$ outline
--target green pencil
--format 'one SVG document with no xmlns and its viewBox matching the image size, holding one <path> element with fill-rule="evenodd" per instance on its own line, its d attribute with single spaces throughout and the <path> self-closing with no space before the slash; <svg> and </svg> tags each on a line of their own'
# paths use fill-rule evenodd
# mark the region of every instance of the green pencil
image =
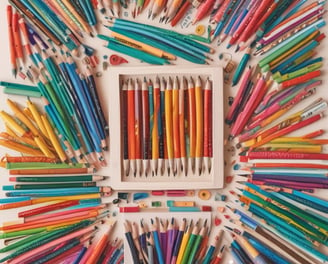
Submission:
<svg viewBox="0 0 328 264">
<path fill-rule="evenodd" d="M 96 182 L 79 182 L 77 183 L 62 183 L 42 184 L 35 184 L 9 185 L 5 185 L 1 188 L 4 190 L 21 190 L 40 189 L 47 189 L 62 188 L 66 188 L 85 187 L 94 187 L 96 186 Z"/>
<path fill-rule="evenodd" d="M 106 178 L 102 176 L 84 175 L 77 175 L 75 176 L 69 176 L 49 177 L 10 177 L 9 180 L 13 182 L 79 182 L 96 181 L 100 181 Z"/>
</svg>

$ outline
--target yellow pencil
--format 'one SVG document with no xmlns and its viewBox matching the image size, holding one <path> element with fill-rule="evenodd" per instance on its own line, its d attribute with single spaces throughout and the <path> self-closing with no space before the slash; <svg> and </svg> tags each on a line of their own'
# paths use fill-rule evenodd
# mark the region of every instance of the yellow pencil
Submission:
<svg viewBox="0 0 328 264">
<path fill-rule="evenodd" d="M 34 125 L 28 118 L 18 107 L 14 102 L 9 99 L 7 99 L 7 103 L 11 109 L 14 113 L 15 116 L 23 123 L 28 127 L 34 136 L 39 134 L 39 132 L 37 128 Z"/>
<path fill-rule="evenodd" d="M 131 38 L 125 36 L 116 32 L 112 31 L 111 34 L 111 36 L 128 46 L 141 50 L 158 57 L 164 58 L 170 60 L 176 60 L 176 56 L 173 55 L 162 50 L 149 45 Z"/>
<path fill-rule="evenodd" d="M 317 30 L 315 31 L 303 40 L 286 52 L 281 55 L 277 58 L 269 63 L 270 67 L 271 68 L 272 68 L 279 64 L 279 62 L 280 62 L 286 58 L 291 54 L 298 50 L 300 48 L 304 46 L 312 40 L 318 35 L 320 34 L 319 30 Z"/>
<path fill-rule="evenodd" d="M 30 111 L 38 127 L 41 131 L 44 136 L 49 139 L 49 136 L 45 127 L 42 121 L 41 116 L 38 110 L 34 104 L 29 100 L 28 99 L 27 104 L 28 108 Z"/>
<path fill-rule="evenodd" d="M 13 117 L 4 111 L 0 111 L 0 115 L 3 120 L 7 126 L 19 136 L 26 136 L 28 135 L 28 131 L 27 131 L 15 121 Z"/>
<path fill-rule="evenodd" d="M 203 113 L 204 108 L 203 107 L 203 93 L 201 80 L 199 76 L 198 77 L 196 81 L 195 93 L 196 113 L 196 146 L 195 150 L 196 162 L 196 170 L 199 174 L 200 175 L 202 171 L 202 166 L 203 146 L 204 146 L 203 139 L 203 130 L 204 126 Z"/>
<path fill-rule="evenodd" d="M 169 163 L 168 173 L 170 174 L 170 168 L 173 172 L 174 167 L 174 163 L 173 165 L 174 159 L 173 138 L 173 114 L 172 93 L 172 82 L 170 78 L 169 79 L 167 84 L 167 88 L 165 91 L 165 115 L 166 135 L 167 150 Z"/>
<path fill-rule="evenodd" d="M 56 158 L 56 157 L 50 150 L 42 139 L 41 137 L 37 136 L 35 138 L 34 136 L 34 141 L 35 141 L 39 148 L 46 157 L 52 158 Z"/>
<path fill-rule="evenodd" d="M 44 125 L 50 140 L 59 158 L 62 162 L 65 162 L 67 159 L 66 155 L 62 147 L 61 146 L 59 141 L 52 127 L 51 126 L 49 121 L 45 115 L 42 115 L 41 118 L 42 122 Z"/>
<path fill-rule="evenodd" d="M 190 234 L 191 236 L 192 226 L 192 220 L 187 229 L 183 235 L 179 251 L 177 259 L 176 264 L 181 264 L 182 259 L 185 251 L 186 249 L 187 244 L 189 240 Z"/>
</svg>

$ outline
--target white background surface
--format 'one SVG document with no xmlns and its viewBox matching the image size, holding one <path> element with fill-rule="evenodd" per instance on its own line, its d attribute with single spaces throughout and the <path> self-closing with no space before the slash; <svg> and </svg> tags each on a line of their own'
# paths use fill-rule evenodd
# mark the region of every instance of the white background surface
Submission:
<svg viewBox="0 0 328 264">
<path fill-rule="evenodd" d="M 25 82 L 18 78 L 15 80 L 11 74 L 9 54 L 6 14 L 6 9 L 7 1 L 0 1 L 0 34 L 1 38 L 0 45 L 0 80 L 29 84 L 28 81 Z M 316 98 L 322 97 L 328 101 L 327 79 L 328 81 L 327 62 L 326 60 L 327 56 L 328 39 L 324 39 L 321 44 L 316 50 L 319 56 L 324 57 L 324 67 L 322 68 L 323 74 L 321 78 L 324 84 L 318 88 L 315 96 L 305 100 L 299 105 L 292 112 L 302 108 L 311 102 Z M 233 195 L 229 194 L 229 190 L 235 190 L 237 184 L 233 183 L 220 190 L 216 190 L 212 191 L 212 197 L 207 201 L 200 200 L 197 196 L 197 189 L 195 197 L 191 197 L 179 198 L 182 200 L 195 200 L 198 205 L 213 205 L 213 220 L 216 215 L 225 222 L 229 224 L 223 215 L 221 215 L 215 210 L 219 206 L 223 206 L 224 202 L 216 202 L 214 199 L 215 193 L 228 194 L 228 203 L 232 204 L 236 199 Z M 103 76 L 97 79 L 100 97 L 104 100 L 103 104 L 105 112 L 107 113 L 110 100 L 107 95 L 109 89 L 113 89 L 111 81 L 103 70 L 100 64 L 96 71 L 101 71 Z M 215 40 L 212 45 L 217 51 L 211 56 L 214 60 L 212 64 L 215 65 L 225 66 L 226 62 L 218 60 L 218 55 L 222 52 L 228 52 L 232 54 L 233 61 L 238 63 L 243 53 L 235 54 L 232 49 L 228 51 L 222 46 L 226 46 L 226 42 L 218 48 L 216 44 Z M 299 135 L 304 134 L 308 131 L 312 131 L 322 128 L 327 131 L 322 138 L 328 138 L 328 117 L 324 117 L 321 121 L 317 122 L 305 130 L 295 132 L 295 135 Z M 227 146 L 224 158 L 227 164 L 225 174 L 226 176 L 231 175 L 231 164 L 237 160 L 236 152 L 231 146 Z M 104 60 L 102 55 L 111 55 L 111 51 L 101 47 L 99 41 L 95 39 L 88 38 L 87 41 L 91 46 L 97 48 L 97 54 L 101 62 Z M 26 98 L 18 96 L 8 96 L 0 92 L 0 108 L 4 110 L 8 109 L 5 101 L 8 97 L 15 101 L 21 102 L 21 105 L 26 105 Z M 9 210 L 7 211 L 0 211 L 0 222 L 16 219 L 17 210 Z M 228 96 L 233 96 L 237 91 L 238 86 L 233 88 L 225 84 L 224 91 L 225 110 L 228 110 Z M 7 171 L 1 168 L 0 171 L 0 185 L 13 184 L 8 182 L 8 175 Z M 140 65 L 140 62 L 127 56 L 123 56 L 130 62 L 128 64 L 117 67 L 134 66 Z M 194 33 L 194 27 L 190 27 L 186 29 L 182 29 L 181 25 L 177 25 L 174 29 L 187 33 Z M 164 201 L 175 198 L 167 197 L 152 197 L 147 202 L 149 206 L 151 201 Z M 123 238 L 123 234 L 119 223 L 115 230 L 115 234 Z M 193 65 L 183 60 L 178 59 L 175 64 L 179 65 Z M 328 192 L 324 190 L 314 193 L 319 196 L 327 197 Z M 232 263 L 230 254 L 226 254 L 223 263 Z M 224 241 L 228 246 L 230 239 L 228 233 L 225 233 Z M 213 227 L 211 232 L 216 233 L 219 228 L 223 228 L 223 223 L 218 227 Z M 9 152 L 3 148 L 0 148 L 0 157 Z M 99 25 L 97 30 L 102 33 L 108 32 Z M 147 19 L 140 17 L 137 21 L 149 23 Z M 254 65 L 258 58 L 256 57 L 251 60 L 249 64 Z M 104 169 L 97 174 L 109 176 Z M 207 25 L 207 20 L 203 20 L 199 24 Z M 327 25 L 321 31 L 328 33 Z M 225 138 L 229 130 L 225 125 Z M 0 131 L 4 131 L 2 121 L 0 127 Z M 4 197 L 4 193 L 0 189 L 0 197 Z M 108 201 L 118 197 L 114 194 Z M 115 153 L 115 146 L 111 146 L 113 151 L 111 154 Z M 110 180 L 105 185 L 110 185 Z M 32 100 L 38 104 L 38 100 Z M 114 207 L 113 212 L 118 211 Z"/>
</svg>

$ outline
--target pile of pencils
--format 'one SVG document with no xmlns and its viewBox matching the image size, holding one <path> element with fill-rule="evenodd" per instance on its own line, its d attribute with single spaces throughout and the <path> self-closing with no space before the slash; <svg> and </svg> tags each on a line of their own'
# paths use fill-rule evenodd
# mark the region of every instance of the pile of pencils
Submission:
<svg viewBox="0 0 328 264">
<path fill-rule="evenodd" d="M 17 209 L 18 220 L 3 222 L 0 228 L 0 239 L 4 239 L 4 247 L 0 248 L 0 253 L 6 253 L 0 260 L 1 263 L 59 263 L 64 260 L 70 263 L 93 263 L 99 259 L 105 260 L 114 259 L 120 263 L 122 257 L 122 249 L 112 247 L 111 242 L 108 242 L 108 237 L 114 223 L 109 214 L 108 205 L 102 202 L 102 198 L 110 196 L 112 192 L 110 187 L 100 187 L 96 184 L 105 179 L 103 176 L 85 175 L 66 175 L 60 176 L 50 176 L 52 175 L 10 177 L 10 181 L 17 184 L 1 186 L 7 198 L 0 198 L 0 210 L 2 214 L 11 209 Z M 95 233 L 106 228 L 105 232 L 94 240 Z M 33 208 L 23 209 L 27 206 L 33 206 Z M 115 250 L 109 253 L 111 249 Z"/>
<path fill-rule="evenodd" d="M 173 31 L 149 25 L 123 19 L 116 18 L 112 18 L 105 22 L 105 26 L 111 30 L 111 37 L 101 35 L 97 35 L 106 41 L 107 48 L 122 52 L 146 62 L 154 64 L 170 64 L 169 60 L 173 60 L 177 57 L 180 57 L 191 62 L 199 64 L 208 64 L 211 60 L 207 54 L 214 53 L 213 49 L 205 45 L 194 40 L 191 35 L 186 35 Z"/>
<path fill-rule="evenodd" d="M 122 112 L 123 143 L 124 155 L 123 165 L 125 176 L 134 175 L 143 176 L 172 175 L 176 176 L 201 175 L 207 175 L 211 173 L 211 162 L 213 150 L 212 127 L 212 81 L 208 78 L 204 81 L 198 75 L 195 82 L 192 77 L 187 78 L 186 76 L 167 78 L 157 76 L 154 81 L 145 77 L 142 83 L 137 79 L 124 80 L 121 88 L 122 98 L 121 106 Z"/>
<path fill-rule="evenodd" d="M 97 263 L 123 263 L 123 256 L 121 248 L 118 248 L 118 241 L 110 242 L 109 237 L 115 223 L 112 219 L 104 219 L 108 217 L 101 214 L 101 217 L 88 219 L 73 223 L 64 222 L 60 225 L 30 229 L 29 232 L 21 228 L 17 228 L 12 225 L 5 226 L 1 228 L 3 230 L 2 238 L 8 238 L 9 244 L 0 250 L 1 253 L 10 252 L 8 255 L 0 260 L 1 263 L 60 263 L 64 262 L 69 263 L 86 263 L 90 264 Z M 100 228 L 105 228 L 105 233 L 98 238 L 94 238 Z M 24 238 L 16 241 L 16 237 L 24 235 Z M 34 222 L 29 223 L 33 227 Z M 21 230 L 15 231 L 9 232 L 12 230 Z"/>
<path fill-rule="evenodd" d="M 239 182 L 245 185 L 238 197 L 243 204 L 243 208 L 250 212 L 245 214 L 242 210 L 231 208 L 239 217 L 237 221 L 233 221 L 244 229 L 243 235 L 245 242 L 241 241 L 242 248 L 237 250 L 237 259 L 240 259 L 240 263 L 244 263 L 250 257 L 255 264 L 258 259 L 268 259 L 274 263 L 294 263 L 294 261 L 301 263 L 323 263 L 327 261 L 328 257 L 325 253 L 321 252 L 320 247 L 327 244 L 328 238 L 327 230 L 328 222 L 325 216 L 328 211 L 328 205 L 327 201 L 312 195 L 304 190 L 298 191 L 293 189 L 263 185 L 257 185 L 247 182 Z M 227 228 L 240 235 L 241 232 L 233 228 Z M 243 248 L 247 253 L 252 252 L 252 254 L 247 254 L 243 253 Z M 281 249 L 278 251 L 273 245 Z"/>
<path fill-rule="evenodd" d="M 127 221 L 124 223 L 125 227 L 125 233 L 126 241 L 132 257 L 133 263 L 150 263 L 148 264 L 158 263 L 162 264 L 167 263 L 175 264 L 176 263 L 202 263 L 207 264 L 212 263 L 219 264 L 224 252 L 224 244 L 219 251 L 218 246 L 222 236 L 222 230 L 214 237 L 210 245 L 208 245 L 210 231 L 206 220 L 201 225 L 201 219 L 195 223 L 184 218 L 181 223 L 177 226 L 177 220 L 173 218 L 169 221 L 164 219 L 150 219 L 151 225 L 148 229 L 148 224 L 141 220 L 140 225 L 135 222 L 131 223 Z M 214 253 L 218 251 L 216 256 Z"/>
</svg>

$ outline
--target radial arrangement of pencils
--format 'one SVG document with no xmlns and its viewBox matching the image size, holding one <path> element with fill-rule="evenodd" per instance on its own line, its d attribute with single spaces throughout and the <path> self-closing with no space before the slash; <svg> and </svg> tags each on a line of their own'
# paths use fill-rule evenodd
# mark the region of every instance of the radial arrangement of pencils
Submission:
<svg viewBox="0 0 328 264">
<path fill-rule="evenodd" d="M 122 80 L 121 95 L 123 154 L 124 176 L 134 175 L 140 177 L 170 175 L 174 176 L 207 175 L 211 173 L 212 144 L 212 82 L 208 77 L 205 81 L 198 77 L 188 77 L 184 76 L 164 77 L 157 76 L 154 80 L 145 76 L 143 80 L 135 79 Z"/>
</svg>

